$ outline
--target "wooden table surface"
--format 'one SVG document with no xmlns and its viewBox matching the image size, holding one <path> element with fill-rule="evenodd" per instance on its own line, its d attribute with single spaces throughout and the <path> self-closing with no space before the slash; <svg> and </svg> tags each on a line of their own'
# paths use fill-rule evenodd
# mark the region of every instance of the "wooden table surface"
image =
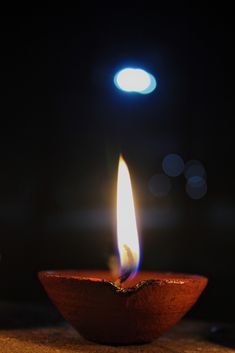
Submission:
<svg viewBox="0 0 235 353">
<path fill-rule="evenodd" d="M 0 329 L 0 353 L 70 353 L 74 352 L 79 353 L 114 353 L 118 352 L 123 353 L 133 352 L 138 353 L 194 353 L 224 353 L 235 352 L 234 343 L 231 330 L 231 326 L 225 325 L 219 326 L 214 324 L 195 321 L 183 320 L 170 331 L 169 333 L 150 344 L 135 346 L 125 346 L 117 347 L 100 345 L 87 341 L 80 337 L 78 333 L 66 323 L 57 324 L 52 326 L 28 328 Z M 213 342 L 214 338 L 217 342 Z"/>
</svg>

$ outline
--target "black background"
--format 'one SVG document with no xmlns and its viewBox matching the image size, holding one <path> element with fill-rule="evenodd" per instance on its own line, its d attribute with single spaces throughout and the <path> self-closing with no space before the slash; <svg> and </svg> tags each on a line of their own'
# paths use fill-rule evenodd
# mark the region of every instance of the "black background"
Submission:
<svg viewBox="0 0 235 353">
<path fill-rule="evenodd" d="M 119 152 L 123 152 L 131 172 L 137 201 L 142 247 L 142 269 L 190 272 L 209 276 L 208 288 L 190 314 L 198 317 L 231 321 L 234 317 L 235 278 L 234 253 L 235 247 L 234 228 L 234 154 L 232 58 L 233 39 L 231 9 L 227 7 L 178 7 L 165 9 L 135 4 L 135 7 L 120 4 L 109 8 L 97 5 L 52 11 L 45 9 L 34 9 L 29 13 L 22 10 L 16 15 L 6 15 L 1 17 L 1 117 L 0 142 L 1 146 L 0 199 L 0 275 L 1 281 L 0 300 L 46 301 L 46 297 L 37 279 L 37 272 L 44 269 L 63 268 L 107 268 L 108 257 L 115 252 L 114 207 L 116 175 Z M 185 180 L 183 176 L 172 178 L 172 190 L 166 198 L 155 198 L 148 189 L 148 182 L 152 175 L 162 172 L 161 161 L 169 153 L 179 153 L 184 160 L 197 159 L 203 163 L 207 172 L 208 192 L 201 200 L 192 200 L 185 192 Z M 117 90 L 113 83 L 114 73 L 126 65 L 140 65 L 157 77 L 158 87 L 151 95 L 129 95 Z"/>
</svg>

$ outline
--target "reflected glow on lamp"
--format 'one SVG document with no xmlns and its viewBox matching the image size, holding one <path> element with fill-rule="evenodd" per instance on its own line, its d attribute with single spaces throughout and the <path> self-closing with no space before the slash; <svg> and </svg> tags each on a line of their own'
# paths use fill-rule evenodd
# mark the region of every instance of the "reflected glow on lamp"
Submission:
<svg viewBox="0 0 235 353">
<path fill-rule="evenodd" d="M 138 68 L 127 68 L 120 70 L 114 77 L 114 82 L 117 88 L 123 91 L 131 93 L 149 94 L 150 93 L 156 88 L 157 84 L 155 79 L 153 75 L 142 69 Z"/>
<path fill-rule="evenodd" d="M 140 256 L 139 244 L 135 212 L 131 182 L 128 168 L 122 156 L 120 156 L 118 169 L 117 192 L 117 235 L 118 249 L 121 267 L 120 272 L 120 282 L 125 281 L 129 276 L 133 277 L 136 273 L 138 269 Z"/>
</svg>

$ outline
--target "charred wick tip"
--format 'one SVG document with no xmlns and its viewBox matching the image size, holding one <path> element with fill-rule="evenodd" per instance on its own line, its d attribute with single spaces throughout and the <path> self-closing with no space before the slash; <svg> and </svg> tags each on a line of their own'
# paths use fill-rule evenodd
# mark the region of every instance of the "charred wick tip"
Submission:
<svg viewBox="0 0 235 353">
<path fill-rule="evenodd" d="M 126 281 L 130 276 L 132 272 L 133 271 L 129 270 L 127 271 L 120 276 L 119 279 L 120 283 L 122 283 Z"/>
<path fill-rule="evenodd" d="M 121 275 L 115 282 L 115 285 L 118 287 L 120 287 L 122 283 L 126 281 L 130 276 L 132 272 L 133 271 L 129 270 L 124 273 L 122 274 Z"/>
</svg>

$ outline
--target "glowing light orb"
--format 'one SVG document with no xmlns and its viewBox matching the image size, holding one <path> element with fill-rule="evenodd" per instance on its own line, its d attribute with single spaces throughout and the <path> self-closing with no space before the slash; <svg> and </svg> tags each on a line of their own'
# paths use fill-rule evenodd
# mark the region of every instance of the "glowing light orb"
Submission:
<svg viewBox="0 0 235 353">
<path fill-rule="evenodd" d="M 120 70 L 114 77 L 114 82 L 117 88 L 121 90 L 129 93 L 133 93 L 148 94 L 150 93 L 156 88 L 157 84 L 156 80 L 153 75 L 142 69 L 138 68 L 127 68 Z"/>
</svg>

